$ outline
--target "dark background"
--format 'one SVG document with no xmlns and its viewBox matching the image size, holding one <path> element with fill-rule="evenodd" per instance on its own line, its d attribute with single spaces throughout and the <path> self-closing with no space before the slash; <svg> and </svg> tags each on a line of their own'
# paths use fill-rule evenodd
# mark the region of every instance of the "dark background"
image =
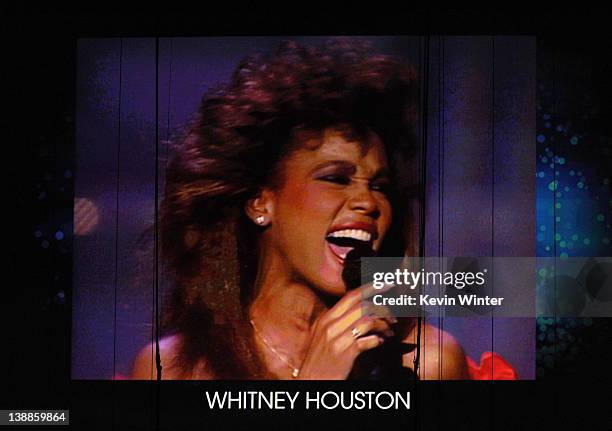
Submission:
<svg viewBox="0 0 612 431">
<path fill-rule="evenodd" d="M 534 34 L 538 36 L 538 101 L 553 100 L 555 115 L 573 119 L 599 143 L 581 148 L 579 158 L 596 173 L 610 172 L 609 157 L 612 118 L 611 49 L 608 15 L 602 11 L 449 11 L 391 11 L 377 14 L 369 11 L 357 19 L 354 14 L 305 11 L 290 19 L 282 19 L 271 10 L 256 11 L 249 7 L 229 13 L 167 12 L 132 15 L 102 11 L 92 12 L 10 11 L 1 18 L 5 59 L 3 70 L 5 101 L 5 169 L 9 179 L 6 211 L 11 217 L 5 226 L 9 247 L 2 308 L 5 359 L 1 408 L 70 408 L 74 429 L 123 429 L 122 420 L 131 420 L 134 428 L 145 429 L 169 423 L 170 418 L 209 425 L 218 420 L 231 430 L 230 422 L 245 426 L 262 417 L 256 414 L 207 416 L 202 407 L 202 394 L 209 383 L 178 383 L 164 386 L 162 391 L 152 383 L 106 382 L 70 382 L 71 302 L 72 251 L 69 231 L 72 215 L 74 154 L 75 50 L 77 37 L 260 34 Z M 358 420 L 363 426 L 374 426 L 379 418 L 391 423 L 420 424 L 421 429 L 440 429 L 442 424 L 450 424 L 453 429 L 503 429 L 515 421 L 530 429 L 556 424 L 568 426 L 579 424 L 581 429 L 606 429 L 612 421 L 604 406 L 609 402 L 611 329 L 609 319 L 594 319 L 588 324 L 574 324 L 576 349 L 572 355 L 560 352 L 538 357 L 538 381 L 514 383 L 493 382 L 435 383 L 419 385 L 416 407 L 402 418 L 394 416 L 394 412 L 292 416 L 284 414 L 265 422 L 271 429 L 283 423 L 326 423 L 330 416 Z M 558 322 L 538 329 L 546 334 L 537 347 L 555 346 Z M 332 385 L 315 384 L 320 389 L 348 387 L 348 383 Z M 259 386 L 283 388 L 281 381 Z M 296 390 L 295 385 L 283 389 Z"/>
</svg>

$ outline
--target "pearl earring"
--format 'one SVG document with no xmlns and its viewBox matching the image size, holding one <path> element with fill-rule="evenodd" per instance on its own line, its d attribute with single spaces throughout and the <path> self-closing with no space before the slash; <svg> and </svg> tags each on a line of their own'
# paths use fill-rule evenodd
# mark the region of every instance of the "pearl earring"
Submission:
<svg viewBox="0 0 612 431">
<path fill-rule="evenodd" d="M 256 217 L 256 223 L 260 225 L 263 225 L 265 221 L 265 217 L 262 215 Z"/>
</svg>

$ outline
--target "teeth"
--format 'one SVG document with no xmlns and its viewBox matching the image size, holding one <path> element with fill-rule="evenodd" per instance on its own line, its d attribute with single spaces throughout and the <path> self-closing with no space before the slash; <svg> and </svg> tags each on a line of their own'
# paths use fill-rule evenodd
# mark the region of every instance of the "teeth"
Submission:
<svg viewBox="0 0 612 431">
<path fill-rule="evenodd" d="M 371 240 L 371 235 L 369 232 L 359 229 L 345 229 L 330 233 L 328 236 L 331 237 L 341 238 L 345 238 L 345 237 L 367 242 Z"/>
</svg>

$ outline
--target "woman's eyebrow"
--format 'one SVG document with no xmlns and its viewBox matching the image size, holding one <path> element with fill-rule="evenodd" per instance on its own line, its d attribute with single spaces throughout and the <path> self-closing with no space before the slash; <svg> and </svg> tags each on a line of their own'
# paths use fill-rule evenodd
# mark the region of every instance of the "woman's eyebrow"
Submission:
<svg viewBox="0 0 612 431">
<path fill-rule="evenodd" d="M 311 172 L 315 172 L 320 170 L 331 166 L 340 168 L 345 170 L 351 173 L 351 174 L 355 172 L 357 168 L 356 168 L 355 164 L 349 161 L 343 160 L 327 160 L 329 161 L 324 161 L 315 165 Z"/>
<path fill-rule="evenodd" d="M 343 170 L 348 174 L 353 175 L 357 170 L 356 165 L 352 162 L 345 160 L 328 160 L 317 164 L 311 171 L 313 173 L 331 166 L 336 167 Z M 371 180 L 386 179 L 390 179 L 391 175 L 390 171 L 388 167 L 381 167 L 372 175 Z"/>
</svg>

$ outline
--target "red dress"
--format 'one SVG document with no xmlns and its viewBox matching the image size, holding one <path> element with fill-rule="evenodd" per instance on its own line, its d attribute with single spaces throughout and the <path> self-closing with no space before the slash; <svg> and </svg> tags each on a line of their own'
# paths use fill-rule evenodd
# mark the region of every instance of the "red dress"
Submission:
<svg viewBox="0 0 612 431">
<path fill-rule="evenodd" d="M 470 357 L 466 356 L 470 378 L 473 380 L 517 380 L 518 378 L 517 372 L 514 370 L 512 366 L 499 355 L 493 352 L 484 352 L 481 356 L 479 365 L 476 364 Z"/>
</svg>

